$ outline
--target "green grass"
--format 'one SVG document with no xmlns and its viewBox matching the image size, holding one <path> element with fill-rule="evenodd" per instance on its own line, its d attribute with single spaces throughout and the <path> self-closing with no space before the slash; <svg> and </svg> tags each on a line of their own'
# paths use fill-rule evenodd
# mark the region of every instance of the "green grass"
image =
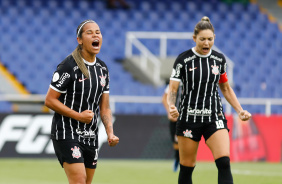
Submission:
<svg viewBox="0 0 282 184">
<path fill-rule="evenodd" d="M 98 166 L 94 178 L 93 183 L 98 184 L 177 184 L 178 173 L 172 172 L 172 160 L 108 160 L 102 159 L 98 161 Z M 68 183 L 64 171 L 60 166 L 56 159 L 0 159 L 0 184 L 64 184 Z M 282 163 L 273 163 L 257 162 L 255 163 L 233 163 L 231 164 L 235 184 L 282 184 Z M 193 182 L 196 184 L 217 184 L 217 170 L 213 162 L 198 162 L 193 175 Z"/>
</svg>

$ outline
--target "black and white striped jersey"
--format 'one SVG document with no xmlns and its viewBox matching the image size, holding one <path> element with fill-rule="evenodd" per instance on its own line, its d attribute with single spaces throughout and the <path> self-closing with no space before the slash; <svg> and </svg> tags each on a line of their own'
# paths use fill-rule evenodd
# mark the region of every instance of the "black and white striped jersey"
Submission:
<svg viewBox="0 0 282 184">
<path fill-rule="evenodd" d="M 89 79 L 84 76 L 79 68 L 71 54 L 59 64 L 56 71 L 54 72 L 50 87 L 54 90 L 61 93 L 59 99 L 63 104 L 72 109 L 78 112 L 81 112 L 85 110 L 90 110 L 94 112 L 94 117 L 91 123 L 87 124 L 83 123 L 71 118 L 63 116 L 55 112 L 53 119 L 52 125 L 51 136 L 52 139 L 61 140 L 77 141 L 82 142 L 89 145 L 96 145 L 98 140 L 98 129 L 97 122 L 99 110 L 99 104 L 103 93 L 109 93 L 109 74 L 108 69 L 105 63 L 98 58 L 95 59 L 95 62 L 91 63 L 84 60 L 86 66 L 91 77 Z"/>
<path fill-rule="evenodd" d="M 181 81 L 183 85 L 183 89 L 181 99 L 181 103 L 178 109 L 180 114 L 179 118 L 181 121 L 192 122 L 210 122 L 218 119 L 218 116 L 223 116 L 223 119 L 225 119 L 222 106 L 221 99 L 218 93 L 218 84 L 221 77 L 227 79 L 226 72 L 226 61 L 224 55 L 213 50 L 210 51 L 208 55 L 204 55 L 198 54 L 193 48 L 180 54 L 177 58 L 174 64 L 172 74 L 170 80 Z M 228 80 L 224 80 L 225 83 Z"/>
</svg>

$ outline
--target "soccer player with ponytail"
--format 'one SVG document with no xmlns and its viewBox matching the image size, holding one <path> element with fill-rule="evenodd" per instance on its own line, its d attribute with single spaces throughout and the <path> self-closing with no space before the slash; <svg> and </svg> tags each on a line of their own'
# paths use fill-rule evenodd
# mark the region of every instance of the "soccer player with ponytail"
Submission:
<svg viewBox="0 0 282 184">
<path fill-rule="evenodd" d="M 55 153 L 61 165 L 64 169 L 68 179 L 69 183 L 91 184 L 97 164 L 98 154 L 98 114 L 100 114 L 101 119 L 105 127 L 106 132 L 108 136 L 108 142 L 109 146 L 114 146 L 119 143 L 119 138 L 114 135 L 111 110 L 109 103 L 109 81 L 110 81 L 108 68 L 105 63 L 95 56 L 100 52 L 102 41 L 102 35 L 98 24 L 92 20 L 85 20 L 78 26 L 76 31 L 78 44 L 75 50 L 60 63 L 55 71 L 48 91 L 46 96 L 45 105 L 55 111 L 52 124 L 51 134 L 51 138 L 53 142 Z"/>
<path fill-rule="evenodd" d="M 204 17 L 196 25 L 194 31 L 193 39 L 196 44 L 194 47 L 180 54 L 174 64 L 172 74 L 170 80 L 168 95 L 167 99 L 169 106 L 169 111 L 171 116 L 178 119 L 176 133 L 178 137 L 178 141 L 180 160 L 180 168 L 178 184 L 192 184 L 192 173 L 196 165 L 197 150 L 202 136 L 203 136 L 213 155 L 218 171 L 218 184 L 233 184 L 233 180 L 230 165 L 230 143 L 227 124 L 218 90 L 219 87 L 224 97 L 236 111 L 240 119 L 245 121 L 251 118 L 251 114 L 242 108 L 233 90 L 229 84 L 226 72 L 226 60 L 224 55 L 212 49 L 215 37 L 213 26 L 208 17 Z M 183 84 L 181 102 L 179 108 L 175 107 L 176 96 L 180 81 Z"/>
</svg>

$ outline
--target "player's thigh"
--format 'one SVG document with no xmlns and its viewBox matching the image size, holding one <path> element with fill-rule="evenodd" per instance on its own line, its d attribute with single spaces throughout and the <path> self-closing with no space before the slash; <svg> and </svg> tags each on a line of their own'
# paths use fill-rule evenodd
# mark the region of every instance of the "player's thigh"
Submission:
<svg viewBox="0 0 282 184">
<path fill-rule="evenodd" d="M 179 155 L 180 157 L 180 164 L 185 166 L 194 167 L 196 163 L 197 152 L 199 144 L 200 143 L 189 138 L 182 136 L 178 136 Z"/>
<path fill-rule="evenodd" d="M 221 157 L 226 156 L 230 157 L 230 141 L 228 131 L 227 129 L 222 129 L 218 130 L 209 137 L 206 141 L 207 146 L 209 147 L 212 153 L 215 160 Z"/>
<path fill-rule="evenodd" d="M 87 174 L 86 184 L 91 184 L 94 176 L 95 170 L 96 169 L 86 168 L 86 176 Z"/>
<path fill-rule="evenodd" d="M 63 165 L 64 169 L 69 181 L 69 184 L 81 183 L 85 183 L 86 179 L 86 172 L 85 168 L 84 163 L 70 163 L 64 162 Z"/>
</svg>

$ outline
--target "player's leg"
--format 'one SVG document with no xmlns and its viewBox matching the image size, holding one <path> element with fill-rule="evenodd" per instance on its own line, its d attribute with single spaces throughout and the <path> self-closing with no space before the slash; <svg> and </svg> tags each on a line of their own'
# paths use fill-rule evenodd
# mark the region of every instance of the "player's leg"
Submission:
<svg viewBox="0 0 282 184">
<path fill-rule="evenodd" d="M 216 165 L 218 169 L 218 184 L 233 184 L 233 178 L 231 173 L 230 162 L 230 143 L 228 131 L 227 129 L 222 129 L 218 130 L 209 137 L 206 141 L 207 146 L 209 147 L 212 153 L 216 163 Z"/>
<path fill-rule="evenodd" d="M 86 173 L 87 179 L 86 180 L 86 184 L 91 184 L 94 176 L 95 170 L 95 169 L 86 168 Z"/>
<path fill-rule="evenodd" d="M 97 148 L 98 143 L 96 142 L 95 146 L 90 146 L 84 145 L 84 150 L 83 154 L 84 158 L 84 162 L 86 173 L 86 184 L 91 184 L 92 181 L 94 176 L 95 171 L 97 166 L 98 156 L 98 146 Z"/>
<path fill-rule="evenodd" d="M 196 159 L 199 142 L 193 140 L 189 138 L 182 136 L 178 136 L 179 155 L 180 157 L 180 169 L 178 181 L 178 184 L 192 184 L 192 173 L 196 164 Z"/>
<path fill-rule="evenodd" d="M 62 141 L 54 140 L 53 141 L 52 139 L 55 152 L 56 155 L 61 165 L 64 169 L 66 174 L 69 181 L 69 183 L 85 183 L 86 181 L 86 174 L 84 162 L 83 153 L 83 148 L 79 143 Z"/>
<path fill-rule="evenodd" d="M 86 173 L 84 163 L 71 163 L 64 162 L 63 165 L 64 169 L 68 179 L 69 183 L 70 184 L 85 184 L 86 182 Z"/>
<path fill-rule="evenodd" d="M 174 171 L 175 173 L 178 169 L 179 163 L 179 150 L 178 143 L 173 143 L 174 155 L 173 172 Z"/>
<path fill-rule="evenodd" d="M 174 155 L 173 171 L 176 172 L 178 170 L 179 162 L 179 153 L 178 142 L 176 134 L 176 122 L 174 122 L 170 121 L 169 126 L 171 139 L 173 143 Z"/>
</svg>

